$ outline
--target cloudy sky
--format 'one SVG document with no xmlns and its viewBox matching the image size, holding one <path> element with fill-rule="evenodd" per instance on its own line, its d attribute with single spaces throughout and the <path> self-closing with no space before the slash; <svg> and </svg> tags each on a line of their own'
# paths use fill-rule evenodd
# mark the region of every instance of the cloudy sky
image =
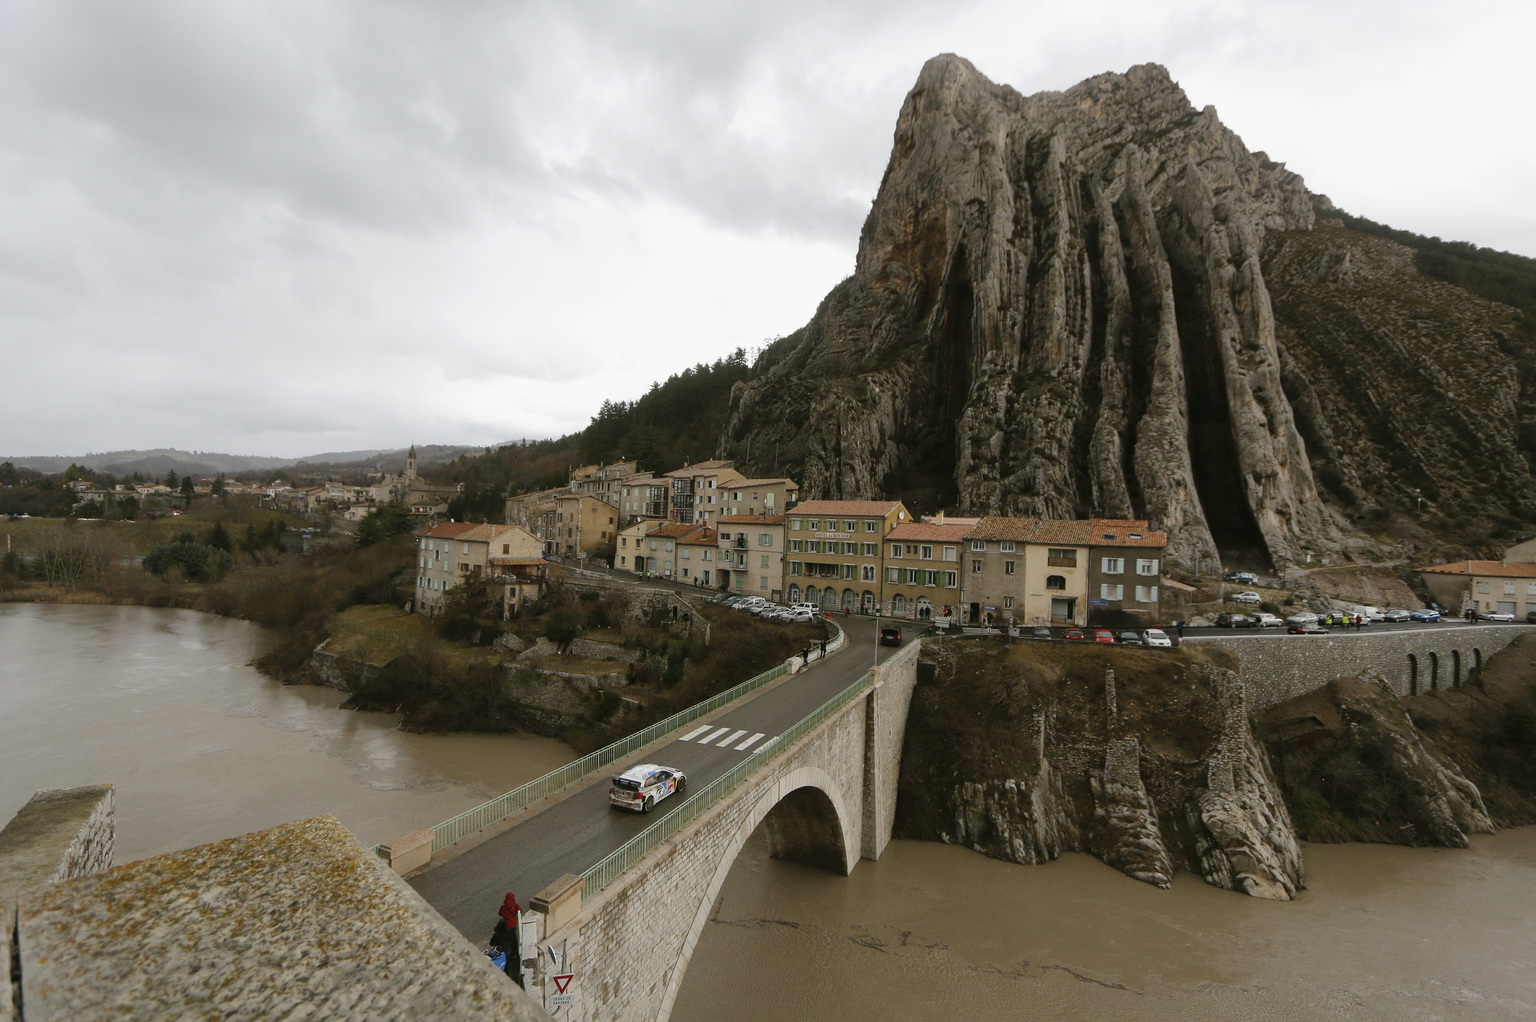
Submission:
<svg viewBox="0 0 1536 1022">
<path fill-rule="evenodd" d="M 1520 2 L 1058 2 L 522 2 L 358 0 L 6 0 L 0 7 L 0 456 L 168 446 L 279 456 L 418 443 L 486 443 L 580 429 L 604 398 L 632 399 L 669 373 L 797 329 L 829 288 L 851 271 L 859 228 L 882 175 L 899 104 L 925 59 L 945 50 L 969 57 L 988 77 L 1032 93 L 1150 60 L 1165 64 L 1197 105 L 1215 104 L 1224 122 L 1348 210 L 1401 227 L 1536 256 L 1536 121 L 1530 113 L 1529 42 L 1536 37 L 1536 4 Z"/>
</svg>

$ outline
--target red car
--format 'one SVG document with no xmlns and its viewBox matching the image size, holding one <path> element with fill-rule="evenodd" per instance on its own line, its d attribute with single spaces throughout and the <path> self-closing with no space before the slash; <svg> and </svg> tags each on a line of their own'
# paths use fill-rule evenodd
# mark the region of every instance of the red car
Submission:
<svg viewBox="0 0 1536 1022">
<path fill-rule="evenodd" d="M 1081 628 L 1067 628 L 1064 634 L 1064 638 L 1068 640 L 1086 640 L 1086 636 Z"/>
<path fill-rule="evenodd" d="M 1113 644 L 1115 641 L 1115 637 L 1113 631 L 1108 629 L 1097 629 L 1094 633 L 1094 641 L 1097 642 Z"/>
</svg>

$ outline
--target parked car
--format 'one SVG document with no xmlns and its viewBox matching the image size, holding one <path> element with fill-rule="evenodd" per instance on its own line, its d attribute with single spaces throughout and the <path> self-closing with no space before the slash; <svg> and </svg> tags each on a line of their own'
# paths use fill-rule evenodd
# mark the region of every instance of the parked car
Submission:
<svg viewBox="0 0 1536 1022">
<path fill-rule="evenodd" d="M 1249 590 L 1235 594 L 1229 598 L 1235 602 L 1256 604 L 1262 602 L 1262 597 L 1257 592 Z"/>
<path fill-rule="evenodd" d="M 1261 628 L 1270 627 L 1280 627 L 1285 624 L 1278 616 L 1265 612 L 1259 612 L 1252 616 L 1256 626 Z"/>
<path fill-rule="evenodd" d="M 1143 634 L 1143 639 L 1146 646 L 1153 647 L 1172 647 L 1172 640 L 1163 630 L 1154 628 L 1145 630 Z"/>
<path fill-rule="evenodd" d="M 1401 609 L 1388 609 L 1381 614 L 1381 620 L 1385 622 L 1403 622 L 1410 620 L 1410 615 L 1408 611 Z"/>
<path fill-rule="evenodd" d="M 1502 612 L 1493 612 L 1479 614 L 1480 620 L 1498 622 L 1514 622 L 1516 619 L 1514 613 Z"/>
<path fill-rule="evenodd" d="M 787 620 L 792 623 L 810 623 L 815 620 L 816 614 L 808 609 L 792 609 L 788 611 Z"/>
<path fill-rule="evenodd" d="M 1431 608 L 1421 608 L 1410 613 L 1409 617 L 1413 620 L 1427 623 L 1432 622 L 1437 622 L 1441 620 L 1441 615 L 1439 611 Z"/>
<path fill-rule="evenodd" d="M 1536 611 L 1528 611 L 1526 615 L 1526 623 L 1536 623 Z"/>
<path fill-rule="evenodd" d="M 1049 627 L 1035 627 L 1032 632 L 1032 637 L 1037 640 L 1048 640 L 1053 637 Z"/>
<path fill-rule="evenodd" d="M 880 632 L 879 643 L 883 645 L 900 646 L 902 639 L 901 629 L 896 626 L 886 626 L 881 628 Z"/>
<path fill-rule="evenodd" d="M 1087 637 L 1082 628 L 1067 628 L 1064 633 L 1063 639 L 1069 640 L 1086 641 Z"/>
<path fill-rule="evenodd" d="M 1115 636 L 1112 630 L 1108 629 L 1096 629 L 1093 635 L 1093 641 L 1104 643 L 1115 643 Z"/>
<path fill-rule="evenodd" d="M 1288 634 L 1322 635 L 1331 634 L 1328 628 L 1315 624 L 1292 624 L 1287 627 Z"/>
<path fill-rule="evenodd" d="M 622 808 L 640 812 L 649 812 L 655 804 L 673 794 L 685 790 L 687 781 L 685 774 L 680 770 L 655 764 L 643 764 L 631 768 L 613 779 L 610 788 L 610 805 L 616 808 Z"/>
<path fill-rule="evenodd" d="M 1130 645 L 1146 645 L 1140 634 L 1132 630 L 1125 630 L 1119 632 L 1116 640 L 1119 644 Z"/>
<path fill-rule="evenodd" d="M 1249 572 L 1233 571 L 1227 573 L 1223 576 L 1225 581 L 1238 584 L 1253 585 L 1257 585 L 1259 580 L 1257 575 Z"/>
<path fill-rule="evenodd" d="M 814 615 L 820 613 L 820 608 L 819 604 L 808 602 L 799 602 L 791 605 L 790 609 L 795 610 L 805 610 Z"/>
<path fill-rule="evenodd" d="M 1254 619 L 1248 615 L 1240 613 L 1227 612 L 1217 615 L 1214 622 L 1217 627 L 1230 628 L 1240 628 L 1253 627 L 1255 623 Z"/>
</svg>

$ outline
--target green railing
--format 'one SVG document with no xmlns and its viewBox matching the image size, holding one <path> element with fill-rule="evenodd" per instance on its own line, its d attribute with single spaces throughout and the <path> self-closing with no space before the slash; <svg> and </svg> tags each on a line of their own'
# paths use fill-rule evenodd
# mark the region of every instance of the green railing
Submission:
<svg viewBox="0 0 1536 1022">
<path fill-rule="evenodd" d="M 867 689 L 871 682 L 871 674 L 867 673 L 776 738 L 765 744 L 733 768 L 690 797 L 679 807 L 589 869 L 584 874 L 583 901 L 601 891 L 661 843 L 671 837 L 744 781 L 756 770 Z"/>
<path fill-rule="evenodd" d="M 788 670 L 787 664 L 782 664 L 629 736 L 583 757 L 435 826 L 432 850 L 434 854 L 483 829 L 508 818 L 570 784 L 581 779 L 693 721 L 785 675 Z"/>
</svg>

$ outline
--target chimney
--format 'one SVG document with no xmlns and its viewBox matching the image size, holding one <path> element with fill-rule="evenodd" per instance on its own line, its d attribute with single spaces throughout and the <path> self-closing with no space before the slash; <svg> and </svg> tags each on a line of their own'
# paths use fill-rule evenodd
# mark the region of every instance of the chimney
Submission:
<svg viewBox="0 0 1536 1022">
<path fill-rule="evenodd" d="M 944 513 L 942 509 L 937 512 L 937 524 L 942 527 L 944 523 Z"/>
</svg>

